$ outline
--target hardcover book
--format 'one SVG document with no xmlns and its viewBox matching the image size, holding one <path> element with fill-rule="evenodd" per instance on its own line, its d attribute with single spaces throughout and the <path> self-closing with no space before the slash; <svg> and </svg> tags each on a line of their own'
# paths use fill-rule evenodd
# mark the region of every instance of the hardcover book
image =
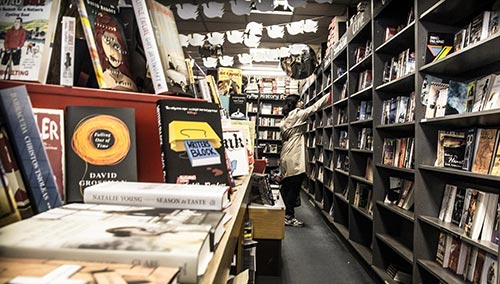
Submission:
<svg viewBox="0 0 500 284">
<path fill-rule="evenodd" d="M 86 189 L 84 193 L 84 203 L 108 204 L 123 205 L 148 206 L 160 208 L 183 209 L 210 210 L 216 210 L 221 211 L 231 204 L 228 194 L 230 188 L 226 186 L 217 186 L 186 184 L 158 183 L 134 182 L 107 182 L 91 186 Z"/>
<path fill-rule="evenodd" d="M 0 278 L 0 283 L 17 283 L 24 280 L 39 281 L 43 279 L 49 279 L 54 283 L 84 283 L 88 284 L 111 283 L 130 283 L 165 284 L 178 284 L 179 268 L 175 267 L 162 266 L 158 267 L 149 267 L 142 265 L 96 262 L 73 261 L 56 259 L 13 258 L 2 257 L 0 260 L 0 265 L 3 269 Z"/>
<path fill-rule="evenodd" d="M 39 214 L 35 217 L 20 221 L 0 229 L 0 254 L 5 257 L 22 257 L 45 258 L 49 255 L 53 258 L 64 260 L 72 260 L 95 261 L 152 266 L 162 266 L 181 267 L 179 282 L 184 283 L 197 283 L 198 277 L 204 274 L 212 256 L 209 233 L 212 226 L 204 223 L 205 215 L 197 211 L 160 209 L 149 207 L 135 207 L 73 203 Z M 221 212 L 212 212 L 222 216 Z"/>
<path fill-rule="evenodd" d="M 444 115 L 444 108 L 446 105 L 448 84 L 442 83 L 432 82 L 430 85 L 425 115 L 425 118 L 431 118 L 436 117 L 437 110 L 441 107 Z M 446 94 L 442 91 L 446 89 Z M 441 100 L 438 99 L 441 97 Z"/>
<path fill-rule="evenodd" d="M 468 171 L 470 171 L 472 167 L 473 160 L 475 151 L 475 147 L 477 130 L 476 128 L 470 128 L 472 129 L 467 129 L 465 135 L 465 139 L 466 143 L 464 155 L 464 161 L 462 169 Z"/>
<path fill-rule="evenodd" d="M 247 99 L 246 95 L 231 94 L 229 102 L 229 115 L 231 119 L 242 120 L 246 120 L 247 118 Z"/>
<path fill-rule="evenodd" d="M 135 120 L 135 112 L 133 108 L 85 106 L 67 106 L 66 111 L 66 138 L 66 167 L 67 171 L 66 196 L 66 202 L 82 202 L 85 188 L 106 181 L 137 181 L 137 173 L 136 143 Z"/>
<path fill-rule="evenodd" d="M 216 104 L 200 101 L 159 100 L 157 104 L 158 122 L 162 155 L 163 170 L 165 182 L 172 183 L 191 183 L 221 185 L 229 185 L 228 165 L 226 163 L 226 157 L 219 109 Z M 186 152 L 185 141 L 198 139 L 207 140 L 216 153 L 220 156 L 220 163 L 205 166 L 193 167 Z"/>
<path fill-rule="evenodd" d="M 455 132 L 455 135 L 445 135 L 443 138 L 443 166 L 451 168 L 462 169 L 464 162 L 464 157 L 466 145 L 465 134 L 462 132 Z"/>
<path fill-rule="evenodd" d="M 489 173 L 490 175 L 499 176 L 500 176 L 500 131 L 498 134 L 497 132 L 496 147 L 495 152 L 493 156 L 492 161 L 491 167 Z"/>
<path fill-rule="evenodd" d="M 476 82 L 476 80 L 473 80 L 467 84 L 467 91 L 466 98 L 465 111 L 467 112 L 471 112 L 473 108 L 475 100 Z"/>
<path fill-rule="evenodd" d="M 65 153 L 64 130 L 64 111 L 59 109 L 33 108 L 33 110 L 44 146 L 47 152 L 48 158 L 53 171 L 62 201 L 65 201 Z"/>
<path fill-rule="evenodd" d="M 422 104 L 427 106 L 430 95 L 430 89 L 432 84 L 435 83 L 441 83 L 442 79 L 429 74 L 426 74 L 422 83 L 421 92 L 421 102 Z"/>
<path fill-rule="evenodd" d="M 458 187 L 456 191 L 453 208 L 453 211 L 451 217 L 451 223 L 456 225 L 459 226 L 461 218 L 463 213 L 465 198 L 466 193 L 466 189 L 462 187 Z"/>
<path fill-rule="evenodd" d="M 486 129 L 482 128 L 477 130 L 477 136 L 476 145 L 472 167 L 471 171 L 475 173 L 487 174 L 489 173 L 490 165 L 494 155 L 495 147 L 495 143 L 498 129 Z"/>
<path fill-rule="evenodd" d="M 9 80 L 36 81 L 42 83 L 46 82 L 49 66 L 50 58 L 52 54 L 52 43 L 57 23 L 56 19 L 59 12 L 60 4 L 60 0 L 47 0 L 43 1 L 8 1 L 2 3 L 0 14 L 0 34 L 2 34 L 0 41 L 0 45 L 2 49 L 0 65 L 0 78 Z"/>
<path fill-rule="evenodd" d="M 488 37 L 489 33 L 489 28 L 488 30 L 490 18 L 491 11 L 484 11 L 478 15 L 472 20 L 471 25 L 469 37 L 469 44 L 472 44 L 485 39 Z"/>
<path fill-rule="evenodd" d="M 494 223 L 493 229 L 491 237 L 491 242 L 498 245 L 500 234 L 499 236 L 500 230 L 500 201 L 497 205 L 496 213 Z"/>
<path fill-rule="evenodd" d="M 130 91 L 138 91 L 130 71 L 129 58 L 123 25 L 117 16 L 119 12 L 117 2 L 110 1 L 78 0 L 77 5 L 90 56 L 99 88 L 104 89 L 112 89 Z"/>
<path fill-rule="evenodd" d="M 4 171 L 5 178 L 7 179 L 8 186 L 14 197 L 16 204 L 16 206 L 23 219 L 31 217 L 34 213 L 30 203 L 29 196 L 19 168 L 15 156 L 15 154 L 12 149 L 11 142 L 8 136 L 5 126 L 0 121 L 0 163 Z"/>
<path fill-rule="evenodd" d="M 480 284 L 498 283 L 497 280 L 498 275 L 497 273 L 498 267 L 497 263 L 497 258 L 489 254 L 488 253 L 485 257 L 484 262 L 481 273 L 480 280 Z"/>
<path fill-rule="evenodd" d="M 0 107 L 10 140 L 12 141 L 11 145 L 27 188 L 33 210 L 37 213 L 43 212 L 61 205 L 61 200 L 53 173 L 50 164 L 33 112 L 31 103 L 25 85 L 0 90 Z"/>
<path fill-rule="evenodd" d="M 188 88 L 188 72 L 185 63 L 185 59 L 173 13 L 171 10 L 159 2 L 151 0 L 133 0 L 132 2 L 145 52 L 154 88 L 156 94 L 163 93 L 169 91 L 186 92 Z"/>
</svg>

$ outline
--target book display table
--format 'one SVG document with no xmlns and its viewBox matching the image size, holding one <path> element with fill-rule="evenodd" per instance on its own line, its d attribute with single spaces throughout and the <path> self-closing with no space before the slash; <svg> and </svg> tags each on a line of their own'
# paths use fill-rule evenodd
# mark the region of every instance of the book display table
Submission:
<svg viewBox="0 0 500 284">
<path fill-rule="evenodd" d="M 285 228 L 284 224 L 285 212 L 285 206 L 278 189 L 273 191 L 276 201 L 274 206 L 263 205 L 253 203 L 248 206 L 248 214 L 249 218 L 253 223 L 253 239 L 258 241 L 257 248 L 257 266 L 256 273 L 259 275 L 280 275 L 281 251 L 281 242 L 285 236 Z"/>
</svg>

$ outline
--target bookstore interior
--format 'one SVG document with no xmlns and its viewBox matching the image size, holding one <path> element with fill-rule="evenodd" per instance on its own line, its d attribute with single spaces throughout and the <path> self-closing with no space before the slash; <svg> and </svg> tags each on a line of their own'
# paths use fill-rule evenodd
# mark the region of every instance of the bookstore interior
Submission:
<svg viewBox="0 0 500 284">
<path fill-rule="evenodd" d="M 369 0 L 190 0 L 14 0 L 1 2 L 0 21 L 0 281 L 4 283 L 254 283 L 258 274 L 280 275 L 281 244 L 285 237 L 285 206 L 280 197 L 280 156 L 283 144 L 280 126 L 285 119 L 283 104 L 289 95 L 299 95 L 307 109 L 324 96 L 330 96 L 329 103 L 309 116 L 304 131 L 306 174 L 301 194 L 309 199 L 320 217 L 378 283 L 471 283 L 498 284 L 500 213 L 500 0 Z"/>
</svg>

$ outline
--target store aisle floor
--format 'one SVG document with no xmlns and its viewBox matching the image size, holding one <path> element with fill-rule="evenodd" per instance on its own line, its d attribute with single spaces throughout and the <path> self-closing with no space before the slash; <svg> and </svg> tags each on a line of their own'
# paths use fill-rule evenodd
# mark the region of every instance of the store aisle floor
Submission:
<svg viewBox="0 0 500 284">
<path fill-rule="evenodd" d="M 305 227 L 301 228 L 286 227 L 285 238 L 282 243 L 282 264 L 281 277 L 261 276 L 257 276 L 256 280 L 256 284 L 356 284 L 369 284 L 376 283 L 356 259 L 332 230 L 327 225 L 318 211 L 309 201 L 309 199 L 305 193 L 301 193 L 302 202 L 302 206 L 296 209 L 296 214 L 297 218 L 305 222 Z"/>
</svg>

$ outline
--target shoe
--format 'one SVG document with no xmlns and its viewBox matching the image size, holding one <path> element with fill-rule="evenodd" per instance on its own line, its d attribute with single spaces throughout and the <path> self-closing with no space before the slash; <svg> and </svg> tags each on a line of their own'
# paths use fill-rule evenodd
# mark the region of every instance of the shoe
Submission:
<svg viewBox="0 0 500 284">
<path fill-rule="evenodd" d="M 304 223 L 295 218 L 285 218 L 285 224 L 286 226 L 299 227 L 303 227 L 304 225 Z"/>
</svg>

